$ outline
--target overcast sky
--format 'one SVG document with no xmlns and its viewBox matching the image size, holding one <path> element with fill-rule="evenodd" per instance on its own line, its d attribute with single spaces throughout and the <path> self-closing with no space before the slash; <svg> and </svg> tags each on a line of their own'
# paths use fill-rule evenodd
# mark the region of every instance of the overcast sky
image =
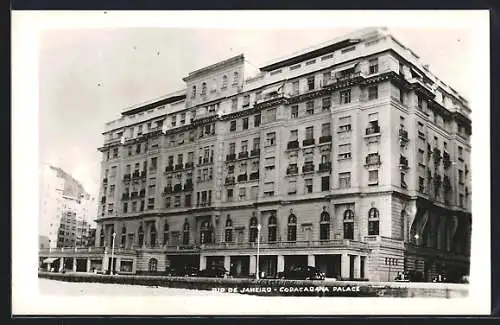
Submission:
<svg viewBox="0 0 500 325">
<path fill-rule="evenodd" d="M 103 144 L 102 131 L 106 122 L 119 117 L 124 108 L 184 88 L 182 78 L 192 71 L 244 52 L 250 68 L 256 69 L 271 60 L 337 37 L 354 30 L 353 28 L 285 30 L 268 29 L 254 30 L 181 29 L 165 28 L 120 28 L 116 29 L 57 30 L 41 33 L 40 38 L 39 66 L 40 98 L 40 161 L 53 164 L 64 169 L 82 183 L 91 194 L 98 195 L 101 154 L 96 149 Z M 389 29 L 401 42 L 412 49 L 430 69 L 437 76 L 469 99 L 471 73 L 470 55 L 471 40 L 467 30 L 453 29 Z"/>
</svg>

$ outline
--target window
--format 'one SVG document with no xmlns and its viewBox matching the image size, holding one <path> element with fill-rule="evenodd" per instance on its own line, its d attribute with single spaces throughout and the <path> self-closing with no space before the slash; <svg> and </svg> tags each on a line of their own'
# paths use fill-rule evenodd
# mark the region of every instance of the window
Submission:
<svg viewBox="0 0 500 325">
<path fill-rule="evenodd" d="M 324 123 L 322 124 L 322 128 L 321 135 L 324 136 L 330 136 L 331 134 L 331 130 L 330 123 Z"/>
<path fill-rule="evenodd" d="M 288 218 L 287 240 L 287 241 L 291 242 L 295 242 L 297 238 L 297 217 L 294 215 L 296 214 L 291 213 Z"/>
<path fill-rule="evenodd" d="M 309 77 L 308 76 L 307 81 L 308 89 L 309 91 L 314 90 L 315 86 L 315 77 L 313 76 Z"/>
<path fill-rule="evenodd" d="M 186 194 L 185 197 L 185 207 L 191 207 L 191 204 L 192 198 L 191 194 Z"/>
<path fill-rule="evenodd" d="M 327 72 L 324 72 L 323 75 L 323 82 L 322 80 L 323 86 L 327 85 L 330 79 L 332 78 L 331 71 Z"/>
<path fill-rule="evenodd" d="M 192 86 L 192 93 L 191 98 L 195 98 L 196 96 L 196 86 L 194 86 L 196 85 Z"/>
<path fill-rule="evenodd" d="M 128 211 L 128 204 L 129 203 L 125 202 L 123 204 L 123 213 L 127 213 Z"/>
<path fill-rule="evenodd" d="M 181 113 L 180 124 L 183 125 L 185 124 L 186 117 L 186 113 Z"/>
<path fill-rule="evenodd" d="M 458 177 L 459 183 L 460 185 L 464 184 L 464 175 L 463 170 L 458 170 Z"/>
<path fill-rule="evenodd" d="M 369 62 L 369 74 L 373 74 L 378 72 L 378 58 L 374 58 L 376 59 L 370 59 Z"/>
<path fill-rule="evenodd" d="M 258 228 L 258 222 L 256 217 L 254 216 L 250 219 L 249 228 L 249 242 L 255 242 L 257 241 L 258 231 L 257 226 Z"/>
<path fill-rule="evenodd" d="M 418 96 L 417 97 L 417 106 L 419 109 L 423 109 L 423 101 L 422 97 Z"/>
<path fill-rule="evenodd" d="M 292 83 L 292 95 L 298 95 L 299 93 L 299 82 L 298 80 L 293 82 Z"/>
<path fill-rule="evenodd" d="M 311 179 L 305 179 L 305 193 L 312 193 L 313 191 L 313 180 Z"/>
<path fill-rule="evenodd" d="M 201 224 L 200 229 L 200 243 L 203 244 L 212 242 L 212 227 L 210 222 L 209 221 L 205 221 Z"/>
<path fill-rule="evenodd" d="M 229 201 L 233 201 L 233 189 L 227 189 L 227 200 Z"/>
<path fill-rule="evenodd" d="M 255 101 L 258 101 L 262 99 L 262 91 L 257 91 L 255 94 Z"/>
<path fill-rule="evenodd" d="M 268 220 L 268 242 L 276 242 L 277 238 L 277 220 L 275 215 L 273 214 L 271 214 Z"/>
<path fill-rule="evenodd" d="M 321 56 L 321 61 L 327 60 L 333 58 L 333 54 L 330 54 L 326 55 L 322 57 Z"/>
<path fill-rule="evenodd" d="M 305 63 L 306 67 L 308 65 L 314 64 L 316 61 L 316 59 L 312 59 L 314 60 L 310 60 Z"/>
<path fill-rule="evenodd" d="M 344 213 L 343 217 L 344 221 L 344 239 L 348 239 L 353 240 L 354 238 L 354 213 L 351 209 L 347 209 Z"/>
<path fill-rule="evenodd" d="M 239 74 L 236 70 L 233 74 L 233 85 L 238 85 L 239 81 Z"/>
<path fill-rule="evenodd" d="M 261 115 L 259 114 L 255 115 L 254 116 L 254 127 L 259 127 L 261 123 Z"/>
<path fill-rule="evenodd" d="M 313 115 L 314 113 L 314 101 L 310 101 L 306 102 L 306 115 Z"/>
<path fill-rule="evenodd" d="M 169 227 L 168 223 L 165 222 L 164 226 L 163 241 L 163 245 L 166 245 L 168 243 L 169 239 Z"/>
<path fill-rule="evenodd" d="M 342 172 L 344 173 L 339 173 L 339 188 L 350 188 L 351 186 L 351 173 L 349 172 Z"/>
<path fill-rule="evenodd" d="M 368 185 L 377 185 L 378 183 L 378 170 L 370 170 L 368 173 Z"/>
<path fill-rule="evenodd" d="M 241 152 L 247 152 L 248 150 L 248 142 L 247 140 L 243 140 L 242 142 L 241 140 Z"/>
<path fill-rule="evenodd" d="M 298 69 L 302 66 L 299 64 L 295 64 L 297 65 L 290 66 L 290 68 L 288 69 L 292 70 L 290 71 Z"/>
<path fill-rule="evenodd" d="M 339 159 L 350 159 L 351 157 L 351 144 L 341 144 L 343 145 L 339 145 L 339 156 L 338 154 Z"/>
<path fill-rule="evenodd" d="M 296 194 L 296 180 L 294 179 L 290 179 L 288 183 L 288 194 L 293 195 L 291 194 Z"/>
<path fill-rule="evenodd" d="M 150 246 L 152 247 L 156 247 L 157 245 L 157 234 L 155 225 L 154 222 L 151 226 L 150 231 Z"/>
<path fill-rule="evenodd" d="M 226 220 L 225 229 L 225 242 L 232 242 L 233 240 L 233 235 L 232 237 L 233 230 L 233 226 L 232 221 L 230 217 L 230 215 L 228 215 Z"/>
<path fill-rule="evenodd" d="M 326 97 L 322 98 L 322 110 L 325 111 L 329 110 L 331 106 L 331 98 L 329 97 Z"/>
<path fill-rule="evenodd" d="M 347 117 L 343 117 L 339 118 L 339 127 L 338 132 L 341 133 L 345 133 L 351 131 L 351 117 L 349 116 L 345 116 Z"/>
<path fill-rule="evenodd" d="M 329 240 L 330 238 L 330 216 L 328 212 L 326 211 L 326 207 L 323 207 L 323 211 L 320 216 L 320 240 Z"/>
<path fill-rule="evenodd" d="M 269 197 L 274 196 L 274 182 L 266 182 L 268 183 L 264 183 L 264 195 L 265 197 Z"/>
<path fill-rule="evenodd" d="M 226 89 L 227 87 L 228 82 L 228 78 L 225 74 L 222 78 L 222 85 L 221 89 Z"/>
<path fill-rule="evenodd" d="M 340 104 L 347 104 L 351 102 L 351 90 L 350 89 L 346 90 L 340 91 Z"/>
<path fill-rule="evenodd" d="M 252 186 L 250 192 L 250 199 L 253 200 L 257 200 L 258 196 L 258 186 Z"/>
<path fill-rule="evenodd" d="M 229 154 L 235 154 L 235 143 L 230 143 L 229 146 Z"/>
<path fill-rule="evenodd" d="M 276 108 L 271 108 L 264 111 L 263 122 L 264 123 L 270 123 L 276 121 Z"/>
<path fill-rule="evenodd" d="M 417 160 L 418 160 L 418 164 L 420 165 L 424 165 L 424 150 L 420 149 L 418 149 Z"/>
<path fill-rule="evenodd" d="M 290 141 L 297 141 L 298 139 L 298 130 L 294 129 L 296 130 L 290 130 Z"/>
<path fill-rule="evenodd" d="M 368 235 L 379 235 L 379 213 L 378 209 L 372 207 L 369 211 L 368 216 Z"/>
<path fill-rule="evenodd" d="M 247 130 L 249 126 L 248 119 L 248 117 L 244 117 L 246 118 L 243 118 L 243 127 L 242 125 L 243 130 Z"/>
<path fill-rule="evenodd" d="M 305 138 L 308 139 L 313 139 L 314 137 L 314 130 L 313 126 L 309 127 L 306 127 Z"/>
<path fill-rule="evenodd" d="M 246 188 L 243 187 L 239 189 L 239 200 L 242 201 L 246 200 Z"/>
<path fill-rule="evenodd" d="M 321 191 L 329 191 L 330 189 L 330 176 L 325 176 L 321 178 Z"/>
<path fill-rule="evenodd" d="M 400 182 L 401 188 L 406 189 L 407 189 L 407 185 L 405 179 L 405 175 L 407 175 L 403 172 L 400 173 L 400 178 L 401 184 Z"/>
<path fill-rule="evenodd" d="M 144 233 L 142 225 L 140 225 L 138 231 L 138 243 L 141 248 L 144 244 Z"/>
<path fill-rule="evenodd" d="M 291 117 L 293 119 L 298 118 L 298 105 L 293 105 L 290 107 Z"/>
<path fill-rule="evenodd" d="M 275 146 L 276 136 L 275 132 L 271 132 L 266 134 L 266 146 Z"/>
<path fill-rule="evenodd" d="M 207 87 L 207 86 L 206 82 L 203 82 L 202 84 L 201 95 L 204 96 L 206 95 Z"/>
<path fill-rule="evenodd" d="M 271 71 L 270 74 L 270 75 L 274 75 L 279 74 L 282 72 L 282 69 L 278 69 L 278 70 Z"/>
<path fill-rule="evenodd" d="M 249 94 L 245 94 L 243 98 L 243 107 L 245 107 L 249 106 L 250 100 L 250 96 Z"/>
<path fill-rule="evenodd" d="M 110 185 L 110 189 L 109 194 L 110 197 L 114 197 L 115 193 L 115 185 Z"/>
<path fill-rule="evenodd" d="M 232 132 L 236 131 L 236 120 L 232 120 L 230 123 L 230 132 Z"/>
<path fill-rule="evenodd" d="M 238 98 L 232 98 L 231 101 L 231 108 L 234 112 L 235 111 L 237 110 Z"/>
<path fill-rule="evenodd" d="M 373 85 L 375 86 L 369 86 L 368 89 L 368 100 L 374 100 L 378 98 L 378 85 Z"/>
<path fill-rule="evenodd" d="M 460 160 L 463 160 L 463 147 L 459 146 L 458 149 L 458 156 Z"/>
<path fill-rule="evenodd" d="M 188 222 L 186 218 L 183 228 L 183 243 L 184 245 L 188 245 L 190 240 L 190 227 Z"/>
<path fill-rule="evenodd" d="M 464 207 L 464 196 L 463 194 L 459 194 L 459 207 Z"/>
</svg>

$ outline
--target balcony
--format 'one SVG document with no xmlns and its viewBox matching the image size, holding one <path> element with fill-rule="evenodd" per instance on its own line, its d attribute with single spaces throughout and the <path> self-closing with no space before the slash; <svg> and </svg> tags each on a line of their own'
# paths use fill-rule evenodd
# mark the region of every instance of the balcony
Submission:
<svg viewBox="0 0 500 325">
<path fill-rule="evenodd" d="M 315 168 L 313 163 L 306 163 L 302 168 L 302 173 L 310 173 L 314 172 L 314 168 Z"/>
<path fill-rule="evenodd" d="M 445 151 L 443 153 L 443 165 L 445 169 L 447 169 L 451 166 L 451 162 L 449 153 Z"/>
<path fill-rule="evenodd" d="M 241 174 L 237 176 L 237 181 L 240 182 L 244 182 L 248 180 L 248 176 L 245 172 L 245 174 Z"/>
<path fill-rule="evenodd" d="M 330 162 L 323 162 L 325 163 L 320 163 L 319 165 L 318 172 L 327 172 L 331 171 L 332 165 L 332 163 Z"/>
<path fill-rule="evenodd" d="M 371 153 L 373 154 L 368 154 L 365 159 L 365 165 L 369 166 L 372 165 L 380 165 L 381 163 L 380 155 L 377 153 Z"/>
<path fill-rule="evenodd" d="M 138 192 L 136 191 L 132 192 L 131 193 L 131 198 L 133 199 L 138 197 Z"/>
<path fill-rule="evenodd" d="M 359 241 L 340 239 L 333 240 L 324 240 L 302 241 L 278 241 L 274 242 L 260 243 L 261 247 L 265 249 L 288 248 L 344 248 L 349 247 L 355 249 L 368 249 L 368 243 Z M 229 249 L 227 250 L 236 249 L 257 249 L 257 242 L 244 242 L 240 243 L 234 242 L 219 242 L 217 243 L 206 243 L 199 247 L 203 250 L 220 250 Z"/>
<path fill-rule="evenodd" d="M 367 128 L 366 127 L 365 133 L 367 136 L 372 135 L 380 134 L 380 126 L 376 125 L 372 126 L 371 126 Z"/>
<path fill-rule="evenodd" d="M 173 192 L 176 193 L 178 193 L 182 191 L 182 185 L 180 184 L 175 184 L 173 188 Z"/>
<path fill-rule="evenodd" d="M 140 176 L 142 178 L 146 177 L 147 176 L 147 172 L 145 171 L 141 171 Z"/>
<path fill-rule="evenodd" d="M 294 150 L 299 149 L 299 144 L 298 140 L 293 140 L 295 141 L 289 141 L 287 145 L 287 150 Z"/>
<path fill-rule="evenodd" d="M 192 180 L 188 180 L 184 185 L 184 191 L 192 191 L 193 189 L 193 185 Z"/>
<path fill-rule="evenodd" d="M 174 170 L 174 166 L 173 165 L 169 165 L 165 168 L 165 172 L 170 172 Z"/>
<path fill-rule="evenodd" d="M 260 150 L 258 149 L 253 149 L 255 150 L 251 150 L 250 155 L 252 157 L 256 157 L 260 156 Z"/>
<path fill-rule="evenodd" d="M 240 152 L 238 155 L 238 159 L 244 159 L 248 158 L 249 154 L 248 156 L 248 151 L 242 151 L 244 152 Z"/>
<path fill-rule="evenodd" d="M 361 72 L 352 72 L 354 73 L 350 73 L 331 78 L 327 78 L 323 83 L 323 87 L 327 87 L 339 84 L 340 83 L 351 82 L 356 80 L 357 79 L 362 78 Z"/>
<path fill-rule="evenodd" d="M 434 148 L 433 150 L 433 154 L 434 162 L 436 166 L 436 168 L 439 164 L 442 158 L 441 153 L 441 152 L 438 148 Z"/>
<path fill-rule="evenodd" d="M 141 198 L 145 197 L 145 189 L 141 189 L 139 193 L 139 197 Z"/>
<path fill-rule="evenodd" d="M 259 173 L 258 171 L 256 172 L 250 173 L 249 179 L 252 180 L 258 180 L 259 178 Z"/>
<path fill-rule="evenodd" d="M 182 170 L 183 168 L 183 164 L 181 163 L 175 165 L 175 170 Z"/>
<path fill-rule="evenodd" d="M 164 188 L 164 192 L 165 194 L 169 194 L 172 193 L 172 186 L 170 185 Z"/>
<path fill-rule="evenodd" d="M 106 177 L 107 178 L 103 178 L 102 182 L 103 184 L 107 184 L 108 182 L 108 178 Z"/>
<path fill-rule="evenodd" d="M 139 171 L 135 171 L 132 175 L 132 178 L 139 178 L 140 174 Z"/>
<path fill-rule="evenodd" d="M 226 157 L 226 161 L 232 161 L 236 160 L 236 154 L 234 153 L 232 154 L 228 154 Z"/>
<path fill-rule="evenodd" d="M 403 146 L 407 144 L 409 140 L 408 135 L 408 131 L 407 131 L 403 129 L 399 129 L 399 138 L 401 146 Z"/>
<path fill-rule="evenodd" d="M 327 143 L 331 143 L 332 141 L 332 136 L 330 135 L 324 135 L 319 138 L 319 142 L 320 144 Z"/>
<path fill-rule="evenodd" d="M 185 168 L 188 169 L 192 168 L 194 167 L 194 163 L 192 162 L 188 162 L 185 164 Z"/>
<path fill-rule="evenodd" d="M 122 193 L 122 200 L 128 200 L 130 196 L 130 194 L 128 193 Z"/>
<path fill-rule="evenodd" d="M 443 181 L 443 187 L 446 192 L 449 192 L 451 189 L 451 185 L 450 178 L 448 176 L 444 176 Z"/>
<path fill-rule="evenodd" d="M 288 175 L 294 175 L 298 174 L 298 169 L 297 165 L 291 165 L 287 168 L 286 173 Z"/>
<path fill-rule="evenodd" d="M 309 138 L 311 139 L 307 139 L 303 140 L 303 145 L 304 147 L 309 146 L 313 146 L 315 143 L 315 139 L 313 138 Z"/>
<path fill-rule="evenodd" d="M 234 176 L 232 177 L 226 177 L 225 181 L 225 185 L 234 185 L 235 183 L 235 178 Z"/>
<path fill-rule="evenodd" d="M 101 199 L 101 204 L 105 204 L 106 202 L 106 196 L 102 196 Z"/>
<path fill-rule="evenodd" d="M 124 174 L 123 181 L 129 181 L 131 179 L 131 175 L 129 174 Z"/>
<path fill-rule="evenodd" d="M 400 154 L 400 158 L 399 163 L 400 169 L 407 169 L 409 168 L 408 159 L 405 157 L 401 155 Z"/>
</svg>

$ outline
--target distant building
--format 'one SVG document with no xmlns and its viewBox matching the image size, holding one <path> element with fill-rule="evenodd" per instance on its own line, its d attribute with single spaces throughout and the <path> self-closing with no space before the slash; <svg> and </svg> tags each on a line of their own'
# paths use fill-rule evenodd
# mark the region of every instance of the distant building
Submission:
<svg viewBox="0 0 500 325">
<path fill-rule="evenodd" d="M 49 237 L 47 236 L 39 236 L 39 248 L 42 249 L 49 248 Z"/>
</svg>

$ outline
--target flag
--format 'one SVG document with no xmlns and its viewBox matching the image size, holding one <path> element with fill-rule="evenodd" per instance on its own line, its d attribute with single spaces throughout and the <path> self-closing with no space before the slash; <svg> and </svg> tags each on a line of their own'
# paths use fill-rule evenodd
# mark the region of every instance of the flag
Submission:
<svg viewBox="0 0 500 325">
<path fill-rule="evenodd" d="M 167 126 L 166 123 L 163 123 L 162 126 L 162 133 L 165 134 L 166 134 L 167 130 Z"/>
<path fill-rule="evenodd" d="M 120 141 L 120 142 L 123 146 L 125 143 L 125 135 L 122 135 Z"/>
</svg>

